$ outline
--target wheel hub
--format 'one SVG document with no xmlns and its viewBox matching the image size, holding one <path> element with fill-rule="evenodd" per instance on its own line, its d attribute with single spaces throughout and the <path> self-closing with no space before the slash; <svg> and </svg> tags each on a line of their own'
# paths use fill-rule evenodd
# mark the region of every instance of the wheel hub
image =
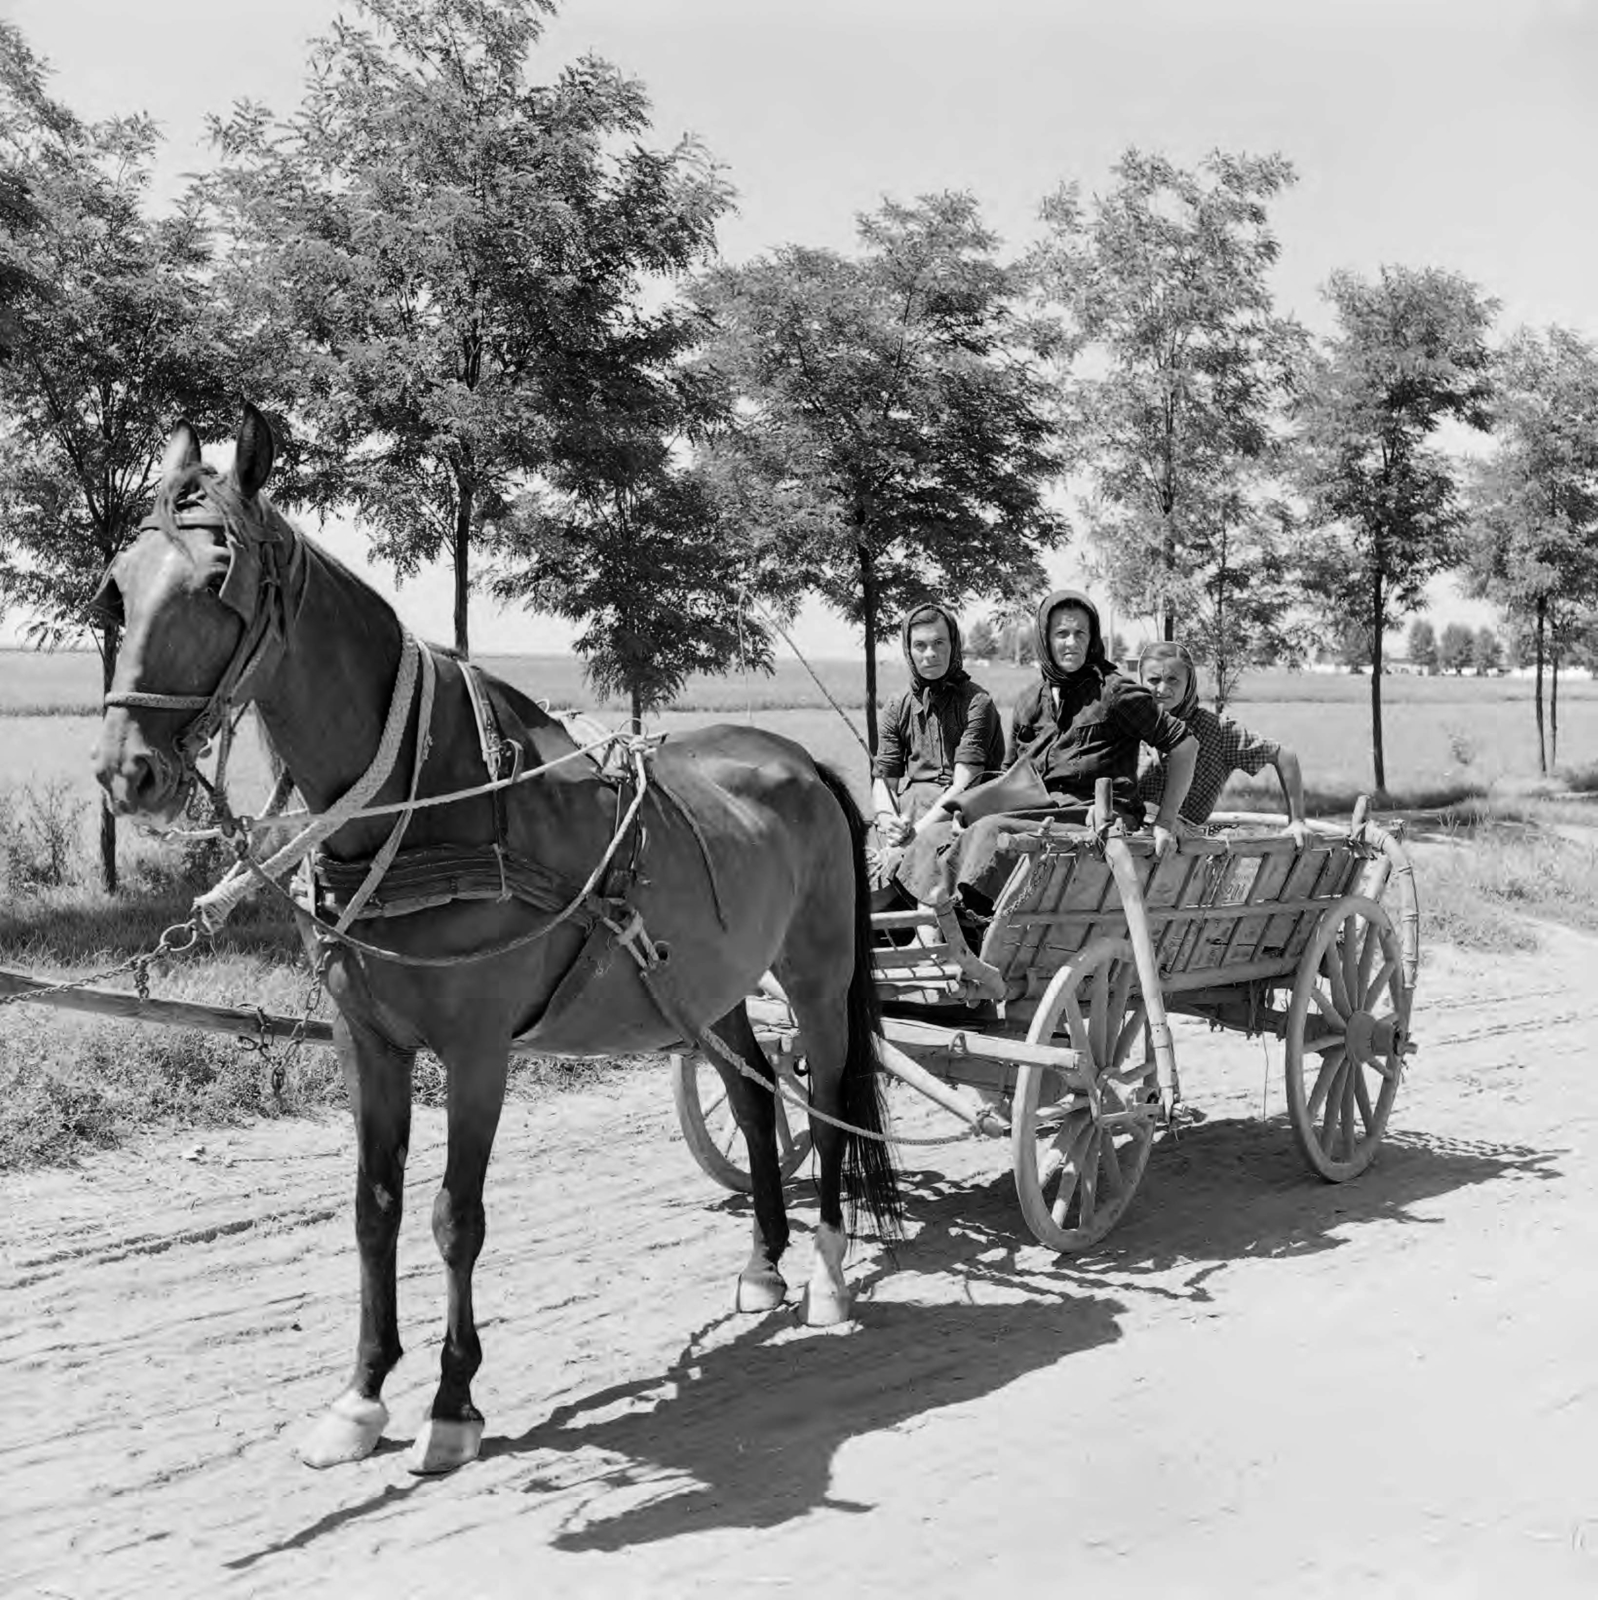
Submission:
<svg viewBox="0 0 1598 1600">
<path fill-rule="evenodd" d="M 1394 1017 L 1379 1017 L 1369 1011 L 1357 1010 L 1348 1019 L 1346 1041 L 1348 1051 L 1358 1062 L 1365 1063 L 1378 1059 L 1385 1060 L 1402 1049 L 1402 1030 Z"/>
</svg>

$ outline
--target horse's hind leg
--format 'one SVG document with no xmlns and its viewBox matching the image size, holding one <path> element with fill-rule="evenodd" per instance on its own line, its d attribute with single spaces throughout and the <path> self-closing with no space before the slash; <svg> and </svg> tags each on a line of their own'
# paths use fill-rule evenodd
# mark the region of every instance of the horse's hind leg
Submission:
<svg viewBox="0 0 1598 1600">
<path fill-rule="evenodd" d="M 409 1471 L 419 1474 L 443 1474 L 477 1458 L 485 1421 L 471 1400 L 470 1385 L 483 1360 L 472 1305 L 472 1274 L 487 1232 L 482 1199 L 486 1172 L 504 1100 L 508 1065 L 508 1043 L 501 1041 L 449 1051 L 444 1058 L 448 1080 L 448 1150 L 444 1177 L 433 1207 L 433 1233 L 448 1276 L 446 1328 L 441 1354 L 441 1378 L 429 1413 L 406 1460 Z"/>
<path fill-rule="evenodd" d="M 402 1212 L 404 1175 L 411 1120 L 411 1072 L 415 1053 L 395 1047 L 366 1028 L 352 1028 L 341 1013 L 334 1025 L 335 1039 L 352 1107 L 357 1137 L 355 1224 L 361 1271 L 361 1305 L 355 1368 L 348 1388 L 316 1424 L 299 1449 L 305 1463 L 318 1468 L 361 1459 L 373 1452 L 389 1417 L 380 1396 L 383 1382 L 402 1356 L 397 1320 L 396 1247 Z"/>
<path fill-rule="evenodd" d="M 754 1215 L 752 1252 L 748 1263 L 739 1276 L 735 1293 L 735 1309 L 742 1312 L 766 1312 L 782 1304 L 788 1288 L 777 1266 L 788 1242 L 789 1232 L 776 1142 L 774 1092 L 734 1069 L 713 1051 L 709 1053 L 726 1088 L 735 1119 L 744 1137 L 749 1158 Z M 776 1077 L 754 1034 L 742 1003 L 709 1030 L 763 1079 L 774 1084 Z"/>
</svg>

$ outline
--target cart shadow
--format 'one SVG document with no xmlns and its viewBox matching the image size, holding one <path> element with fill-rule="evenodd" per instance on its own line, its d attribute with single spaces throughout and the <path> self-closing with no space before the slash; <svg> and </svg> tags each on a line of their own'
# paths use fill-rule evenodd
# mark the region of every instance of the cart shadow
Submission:
<svg viewBox="0 0 1598 1600">
<path fill-rule="evenodd" d="M 1426 1204 L 1461 1188 L 1487 1183 L 1553 1181 L 1562 1175 L 1556 1152 L 1519 1144 L 1449 1138 L 1421 1132 L 1389 1131 L 1374 1165 L 1344 1185 L 1327 1183 L 1307 1171 L 1285 1118 L 1217 1118 L 1158 1141 L 1126 1217 L 1097 1249 L 1077 1257 L 1054 1256 L 1028 1239 L 1008 1173 L 966 1190 L 959 1226 L 948 1236 L 924 1229 L 903 1252 L 905 1263 L 921 1270 L 958 1270 L 961 1251 L 970 1267 L 973 1239 L 990 1238 L 988 1255 L 973 1268 L 988 1276 L 1085 1289 L 1144 1290 L 1169 1298 L 1209 1298 L 1203 1285 L 1214 1273 L 1242 1260 L 1296 1257 L 1341 1248 L 1356 1228 L 1377 1223 L 1422 1227 L 1443 1225 Z M 945 1181 L 927 1171 L 912 1179 L 922 1188 Z M 1008 1233 L 1009 1250 L 999 1253 Z"/>
</svg>

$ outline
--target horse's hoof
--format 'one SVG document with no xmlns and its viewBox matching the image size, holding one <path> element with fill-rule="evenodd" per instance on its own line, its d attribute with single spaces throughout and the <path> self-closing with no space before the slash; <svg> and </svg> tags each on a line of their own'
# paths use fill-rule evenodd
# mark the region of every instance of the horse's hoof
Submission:
<svg viewBox="0 0 1598 1600">
<path fill-rule="evenodd" d="M 747 1272 L 740 1274 L 735 1290 L 734 1309 L 740 1313 L 765 1313 L 780 1307 L 786 1299 L 787 1284 L 780 1274 L 772 1272 L 754 1274 Z"/>
<path fill-rule="evenodd" d="M 458 1421 L 429 1417 L 423 1424 L 406 1459 L 406 1469 L 415 1476 L 440 1475 L 449 1473 L 478 1458 L 484 1427 L 482 1418 Z"/>
<path fill-rule="evenodd" d="M 812 1287 L 806 1289 L 803 1308 L 803 1319 L 806 1326 L 813 1327 L 835 1326 L 853 1320 L 852 1297 L 846 1292 L 841 1295 L 831 1291 L 819 1291 Z"/>
<path fill-rule="evenodd" d="M 347 1390 L 322 1416 L 299 1447 L 300 1458 L 308 1466 L 320 1469 L 364 1459 L 371 1454 L 382 1436 L 388 1420 L 387 1408 L 380 1399 L 367 1399 Z"/>
</svg>

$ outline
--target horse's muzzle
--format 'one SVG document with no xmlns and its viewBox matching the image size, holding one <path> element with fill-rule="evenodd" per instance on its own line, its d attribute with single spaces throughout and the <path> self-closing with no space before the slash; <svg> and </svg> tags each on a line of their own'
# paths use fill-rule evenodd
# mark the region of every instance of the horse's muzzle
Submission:
<svg viewBox="0 0 1598 1600">
<path fill-rule="evenodd" d="M 123 717 L 123 727 L 114 730 L 111 723 L 121 715 L 114 711 L 106 717 L 93 753 L 95 775 L 116 814 L 165 822 L 171 820 L 179 805 L 181 786 L 178 781 L 178 764 L 163 757 L 159 751 L 145 745 L 136 728 Z"/>
</svg>

